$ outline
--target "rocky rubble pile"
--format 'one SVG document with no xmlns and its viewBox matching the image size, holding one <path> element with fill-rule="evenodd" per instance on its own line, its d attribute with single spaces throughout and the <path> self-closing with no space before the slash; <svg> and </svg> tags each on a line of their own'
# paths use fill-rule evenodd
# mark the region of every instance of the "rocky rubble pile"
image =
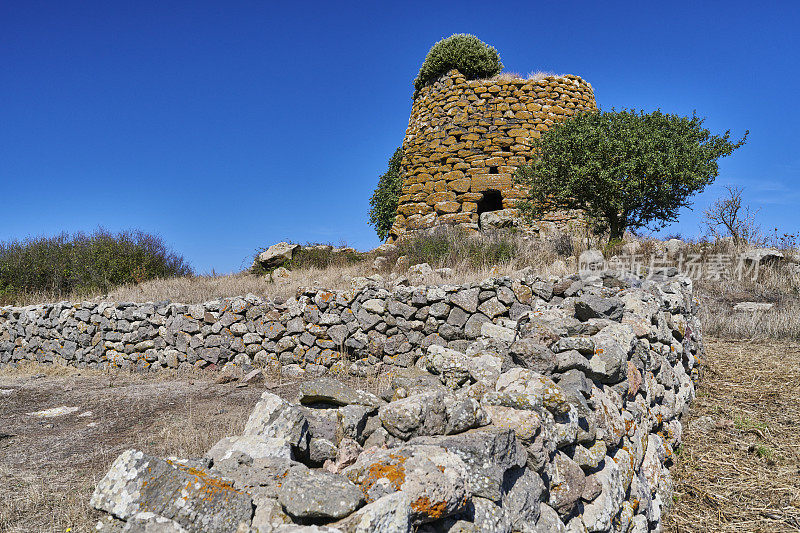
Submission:
<svg viewBox="0 0 800 533">
<path fill-rule="evenodd" d="M 673 276 L 653 280 L 623 279 L 602 275 L 585 278 L 575 296 L 530 302 L 530 308 L 512 319 L 482 321 L 478 333 L 461 342 L 429 343 L 407 368 L 394 367 L 389 386 L 378 394 L 359 390 L 327 376 L 303 382 L 293 403 L 265 391 L 240 435 L 223 438 L 200 459 L 161 459 L 130 449 L 117 458 L 93 495 L 91 505 L 110 514 L 97 527 L 102 531 L 312 532 L 427 531 L 471 532 L 658 531 L 664 506 L 671 500 L 670 463 L 681 438 L 680 418 L 693 397 L 702 345 L 690 280 Z M 460 316 L 450 327 L 461 333 L 479 308 L 491 315 L 505 304 L 482 299 L 478 288 L 443 293 L 435 302 Z M 379 316 L 377 301 L 361 305 Z M 408 321 L 422 307 L 407 305 Z"/>
</svg>

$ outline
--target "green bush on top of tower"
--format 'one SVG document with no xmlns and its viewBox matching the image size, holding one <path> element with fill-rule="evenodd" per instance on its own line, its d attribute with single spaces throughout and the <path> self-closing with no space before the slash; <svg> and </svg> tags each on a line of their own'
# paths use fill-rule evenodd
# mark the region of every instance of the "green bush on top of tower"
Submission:
<svg viewBox="0 0 800 533">
<path fill-rule="evenodd" d="M 467 79 L 474 79 L 487 78 L 498 74 L 503 68 L 498 52 L 494 47 L 490 46 L 471 34 L 454 34 L 435 43 L 430 49 L 414 83 L 414 99 L 418 95 L 420 90 L 451 70 L 455 69 L 462 73 Z"/>
</svg>

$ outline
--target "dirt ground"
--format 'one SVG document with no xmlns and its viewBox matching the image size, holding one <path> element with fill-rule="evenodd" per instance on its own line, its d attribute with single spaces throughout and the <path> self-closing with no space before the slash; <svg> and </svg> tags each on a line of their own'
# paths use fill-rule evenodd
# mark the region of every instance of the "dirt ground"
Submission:
<svg viewBox="0 0 800 533">
<path fill-rule="evenodd" d="M 210 375 L 173 376 L 82 371 L 34 366 L 19 370 L 0 370 L 0 532 L 90 532 L 100 515 L 87 506 L 93 488 L 119 453 L 132 446 L 159 456 L 201 456 L 217 439 L 239 432 L 265 387 L 285 397 L 293 397 L 297 384 L 267 382 L 240 388 L 234 383 L 216 385 Z M 708 341 L 704 374 L 690 415 L 685 419 L 684 440 L 673 471 L 675 483 L 674 503 L 665 521 L 665 531 L 705 533 L 731 531 L 776 532 L 800 530 L 800 343 Z M 78 408 L 69 414 L 48 418 L 29 414 L 62 406 Z"/>
<path fill-rule="evenodd" d="M 100 515 L 87 506 L 93 488 L 119 453 L 131 446 L 156 455 L 185 457 L 201 455 L 221 437 L 239 433 L 264 388 L 264 383 L 238 389 L 234 384 L 216 384 L 207 376 L 178 377 L 68 370 L 34 367 L 21 371 L 0 371 L 0 532 L 76 532 L 91 531 Z M 62 406 L 77 408 L 73 413 L 50 418 L 33 416 L 29 413 Z"/>
</svg>

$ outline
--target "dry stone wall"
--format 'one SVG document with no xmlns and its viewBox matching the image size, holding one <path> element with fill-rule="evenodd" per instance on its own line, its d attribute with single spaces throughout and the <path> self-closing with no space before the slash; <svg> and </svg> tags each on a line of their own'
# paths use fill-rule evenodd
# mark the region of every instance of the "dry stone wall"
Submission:
<svg viewBox="0 0 800 533">
<path fill-rule="evenodd" d="M 312 531 L 535 531 L 645 532 L 658 530 L 672 491 L 669 468 L 682 435 L 680 419 L 692 399 L 703 348 L 691 280 L 669 269 L 646 281 L 623 273 L 593 271 L 563 279 L 499 278 L 461 286 L 419 286 L 387 288 L 363 281 L 351 291 L 308 290 L 282 303 L 247 296 L 192 306 L 169 304 L 66 304 L 0 310 L 0 361 L 7 365 L 30 359 L 82 366 L 118 365 L 144 369 L 274 360 L 287 373 L 328 374 L 302 383 L 295 404 L 265 391 L 241 435 L 223 438 L 201 458 L 161 459 L 133 449 L 121 454 L 97 488 L 91 504 L 109 514 L 97 528 L 101 531 Z M 391 369 L 391 383 L 379 396 L 334 380 L 335 374 L 361 374 Z"/>
<path fill-rule="evenodd" d="M 548 76 L 532 80 L 519 79 L 467 80 L 457 71 L 452 71 L 430 86 L 423 88 L 414 103 L 403 144 L 404 153 L 401 168 L 404 181 L 395 221 L 388 240 L 394 241 L 408 232 L 444 224 L 455 224 L 478 230 L 481 213 L 514 208 L 516 200 L 524 196 L 526 192 L 513 185 L 512 178 L 517 167 L 529 162 L 532 156 L 532 141 L 553 124 L 580 112 L 596 109 L 592 86 L 576 75 Z M 565 229 L 580 218 L 575 211 L 553 211 L 533 229 Z"/>
</svg>

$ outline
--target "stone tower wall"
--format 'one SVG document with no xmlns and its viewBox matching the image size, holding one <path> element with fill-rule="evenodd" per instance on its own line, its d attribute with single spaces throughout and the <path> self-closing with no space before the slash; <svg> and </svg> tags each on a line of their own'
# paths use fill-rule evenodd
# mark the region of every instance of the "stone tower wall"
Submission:
<svg viewBox="0 0 800 533">
<path fill-rule="evenodd" d="M 532 142 L 557 121 L 565 119 L 579 112 L 597 109 L 591 85 L 577 76 L 570 75 L 525 79 L 468 80 L 454 69 L 432 85 L 422 89 L 414 103 L 403 144 L 404 153 L 401 170 L 405 177 L 396 218 L 388 240 L 394 241 L 408 232 L 444 224 L 456 224 L 472 229 L 478 229 L 480 211 L 514 208 L 516 200 L 524 196 L 524 190 L 514 186 L 512 178 L 517 167 L 529 162 L 532 157 Z M 545 217 L 542 224 L 562 229 L 580 217 L 576 212 L 555 211 Z"/>
</svg>

